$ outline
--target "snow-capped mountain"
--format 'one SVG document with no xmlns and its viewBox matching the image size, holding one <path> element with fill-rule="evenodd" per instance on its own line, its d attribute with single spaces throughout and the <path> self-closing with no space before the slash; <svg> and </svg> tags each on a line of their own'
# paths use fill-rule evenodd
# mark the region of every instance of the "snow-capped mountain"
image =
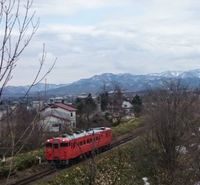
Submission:
<svg viewBox="0 0 200 185">
<path fill-rule="evenodd" d="M 30 92 L 33 93 L 44 92 L 50 95 L 62 95 L 90 93 L 97 93 L 102 92 L 102 86 L 106 86 L 107 90 L 113 90 L 115 84 L 119 85 L 122 90 L 129 92 L 134 92 L 141 91 L 145 90 L 149 88 L 154 88 L 162 85 L 164 81 L 175 78 L 179 78 L 183 80 L 185 84 L 192 88 L 199 86 L 200 82 L 200 68 L 195 70 L 185 71 L 184 72 L 180 71 L 167 71 L 160 73 L 153 73 L 145 75 L 136 75 L 128 73 L 120 74 L 105 73 L 100 75 L 96 75 L 90 78 L 85 79 L 81 79 L 70 84 L 62 84 L 58 85 L 52 84 L 48 84 L 48 87 L 45 86 L 45 84 L 39 84 L 33 87 Z M 27 90 L 30 86 L 9 86 L 5 88 L 3 95 L 10 95 L 8 96 L 17 95 L 23 95 Z"/>
</svg>

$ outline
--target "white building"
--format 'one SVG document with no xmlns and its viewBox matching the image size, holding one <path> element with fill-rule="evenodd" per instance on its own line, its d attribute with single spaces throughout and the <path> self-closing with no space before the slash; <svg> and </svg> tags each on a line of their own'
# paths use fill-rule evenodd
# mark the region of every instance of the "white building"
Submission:
<svg viewBox="0 0 200 185">
<path fill-rule="evenodd" d="M 133 106 L 130 102 L 126 101 L 123 101 L 122 105 L 122 109 L 123 108 L 128 112 L 130 112 Z"/>
<path fill-rule="evenodd" d="M 62 130 L 72 128 L 76 128 L 76 109 L 65 104 L 61 103 L 56 103 L 54 104 L 44 108 L 41 112 L 41 119 L 40 123 L 46 131 L 54 132 L 58 132 Z"/>
<path fill-rule="evenodd" d="M 37 111 L 41 110 L 41 109 L 43 106 L 43 101 L 33 101 L 32 103 L 32 107 Z"/>
</svg>

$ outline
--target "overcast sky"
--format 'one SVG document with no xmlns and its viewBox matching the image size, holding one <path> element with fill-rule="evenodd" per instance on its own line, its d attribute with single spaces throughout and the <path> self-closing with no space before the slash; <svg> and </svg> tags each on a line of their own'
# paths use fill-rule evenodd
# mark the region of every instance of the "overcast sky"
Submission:
<svg viewBox="0 0 200 185">
<path fill-rule="evenodd" d="M 13 78 L 9 84 L 12 85 L 27 85 L 31 83 L 39 66 L 39 59 L 41 55 L 43 43 L 46 45 L 47 56 L 43 70 L 43 73 L 48 70 L 57 57 L 57 61 L 53 70 L 46 78 L 47 83 L 52 84 L 65 84 L 73 82 L 83 78 L 87 78 L 104 73 L 111 73 L 115 74 L 124 73 L 139 74 L 159 73 L 167 70 L 176 71 L 186 71 L 200 68 L 200 0 L 97 0 L 34 0 L 32 10 L 36 11 L 35 19 L 40 18 L 40 25 L 28 47 L 21 56 L 17 66 L 13 74 Z"/>
</svg>

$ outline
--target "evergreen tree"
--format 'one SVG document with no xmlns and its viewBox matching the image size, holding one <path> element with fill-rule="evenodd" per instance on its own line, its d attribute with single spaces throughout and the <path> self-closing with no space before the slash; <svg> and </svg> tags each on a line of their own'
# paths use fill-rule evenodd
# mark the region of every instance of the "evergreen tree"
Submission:
<svg viewBox="0 0 200 185">
<path fill-rule="evenodd" d="M 136 94 L 133 98 L 132 102 L 130 102 L 134 105 L 142 105 L 142 101 L 139 95 Z"/>
<path fill-rule="evenodd" d="M 139 113 L 141 113 L 142 109 L 142 101 L 139 95 L 136 94 L 133 98 L 132 102 L 131 102 L 133 106 L 133 110 L 135 117 L 139 117 Z"/>
<path fill-rule="evenodd" d="M 104 111 L 105 111 L 107 106 L 109 103 L 109 96 L 108 92 L 104 92 L 106 93 L 101 93 L 99 99 L 100 97 L 101 106 L 101 110 Z"/>
</svg>

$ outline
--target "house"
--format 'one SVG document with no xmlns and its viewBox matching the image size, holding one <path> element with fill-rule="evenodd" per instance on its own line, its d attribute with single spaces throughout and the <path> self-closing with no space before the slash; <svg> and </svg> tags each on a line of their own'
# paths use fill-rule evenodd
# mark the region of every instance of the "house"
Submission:
<svg viewBox="0 0 200 185">
<path fill-rule="evenodd" d="M 41 115 L 41 119 L 40 124 L 44 130 L 52 132 L 57 132 L 68 129 L 75 128 L 76 128 L 76 109 L 65 104 L 61 103 L 57 103 L 50 105 L 41 110 L 40 115 Z"/>
<path fill-rule="evenodd" d="M 53 97 L 49 99 L 48 102 L 49 104 L 60 103 L 64 103 L 65 101 L 66 100 L 62 97 Z"/>
<path fill-rule="evenodd" d="M 125 117 L 127 118 L 131 118 L 135 117 L 135 116 L 133 112 L 133 105 L 128 101 L 123 101 L 122 106 L 122 107 L 125 112 Z"/>
<path fill-rule="evenodd" d="M 123 101 L 121 107 L 122 110 L 125 110 L 126 114 L 127 113 L 131 112 L 131 110 L 133 106 L 129 101 Z M 107 111 L 112 112 L 112 113 L 115 112 L 115 108 L 114 105 L 110 105 L 110 104 L 106 106 Z"/>
<path fill-rule="evenodd" d="M 122 106 L 123 109 L 126 110 L 126 114 L 127 113 L 131 112 L 131 110 L 133 107 L 133 105 L 128 101 L 123 101 Z"/>
<path fill-rule="evenodd" d="M 109 104 L 108 106 L 107 104 L 106 111 L 107 112 L 109 113 L 112 114 L 113 117 L 118 117 L 123 115 L 124 116 L 128 118 L 130 117 L 134 117 L 134 114 L 132 113 L 133 105 L 128 101 L 123 101 L 121 105 L 121 108 L 119 109 L 115 109 L 115 107 L 114 106 Z"/>
</svg>

